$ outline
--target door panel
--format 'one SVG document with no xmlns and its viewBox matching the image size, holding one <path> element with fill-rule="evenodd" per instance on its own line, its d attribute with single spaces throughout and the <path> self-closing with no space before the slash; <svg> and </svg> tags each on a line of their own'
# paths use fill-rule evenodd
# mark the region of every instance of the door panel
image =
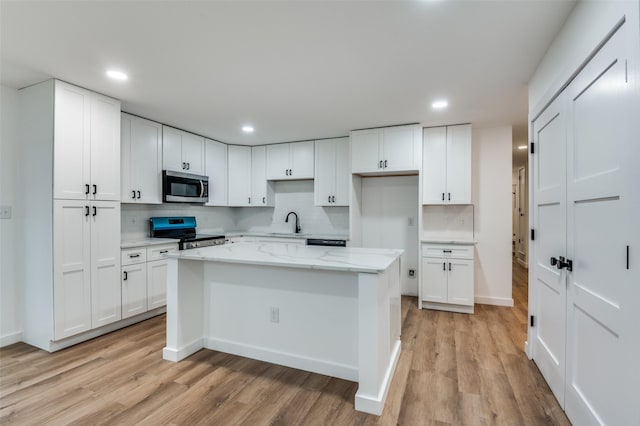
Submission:
<svg viewBox="0 0 640 426">
<path fill-rule="evenodd" d="M 162 204 L 162 128 L 160 124 L 147 120 L 135 117 L 133 121 L 132 128 L 132 136 L 133 168 L 131 173 L 135 175 L 135 190 L 140 191 L 140 198 L 138 201 L 147 204 Z M 125 199 L 131 194 L 123 194 Z"/>
<path fill-rule="evenodd" d="M 121 283 L 122 293 L 122 317 L 123 319 L 143 313 L 147 311 L 147 263 L 139 263 L 141 264 L 132 265 L 122 268 L 122 279 Z"/>
<path fill-rule="evenodd" d="M 147 283 L 148 305 L 149 310 L 157 308 L 166 305 L 167 260 L 160 260 L 147 263 Z"/>
<path fill-rule="evenodd" d="M 121 319 L 121 292 L 120 265 L 121 261 L 120 250 L 120 202 L 112 202 L 96 201 L 92 203 L 91 230 L 91 294 L 92 328 L 99 327 Z M 95 216 L 92 214 L 95 207 Z"/>
<path fill-rule="evenodd" d="M 204 138 L 191 133 L 183 132 L 182 143 L 182 161 L 187 162 L 187 172 L 192 174 L 205 175 L 204 160 L 205 151 L 204 146 Z"/>
<path fill-rule="evenodd" d="M 314 141 L 308 141 L 306 142 L 298 142 L 290 144 L 291 166 L 290 165 L 292 179 L 314 179 Z"/>
<path fill-rule="evenodd" d="M 566 160 L 565 103 L 565 97 L 560 95 L 541 115 L 533 124 L 534 140 L 537 154 L 531 157 L 535 178 L 533 184 L 533 226 L 537 234 L 533 242 L 533 250 L 535 254 L 533 268 L 533 298 L 538 320 L 534 330 L 533 349 L 533 358 L 560 404 L 564 406 L 565 385 L 566 295 L 566 274 L 550 264 L 550 258 L 564 256 L 566 252 L 566 183 L 565 168 Z"/>
<path fill-rule="evenodd" d="M 288 179 L 289 177 L 286 172 L 290 167 L 290 144 L 285 143 L 281 144 L 268 145 L 266 148 L 266 175 L 267 179 Z"/>
<path fill-rule="evenodd" d="M 414 159 L 416 142 L 414 138 L 416 133 L 414 126 L 401 126 L 397 127 L 383 128 L 383 150 L 381 160 L 386 161 L 385 170 L 417 170 L 415 158 Z"/>
<path fill-rule="evenodd" d="M 471 204 L 471 125 L 447 126 L 446 163 L 446 176 L 447 202 L 454 204 Z"/>
<path fill-rule="evenodd" d="M 88 202 L 84 201 L 54 200 L 54 320 L 54 339 L 58 340 L 91 329 L 91 287 L 90 242 L 90 219 L 86 215 Z"/>
<path fill-rule="evenodd" d="M 316 178 L 315 176 L 314 187 L 315 205 L 324 206 L 331 206 L 331 196 L 335 195 L 336 183 L 336 144 L 334 140 L 322 140 L 315 142 L 315 161 L 316 165 L 315 170 Z"/>
<path fill-rule="evenodd" d="M 382 142 L 382 129 L 374 129 L 372 130 L 367 130 L 352 132 L 351 137 L 351 167 L 353 173 L 372 172 L 382 170 L 379 166 L 380 154 L 380 150 Z"/>
<path fill-rule="evenodd" d="M 54 154 L 54 199 L 87 199 L 85 185 L 90 184 L 90 93 L 85 90 L 56 80 L 55 85 Z"/>
<path fill-rule="evenodd" d="M 425 128 L 423 134 L 423 187 L 422 204 L 445 204 L 444 198 L 446 190 L 446 127 L 439 127 L 435 128 Z"/>
<path fill-rule="evenodd" d="M 228 204 L 227 159 L 227 145 L 223 143 L 211 140 L 206 140 L 205 151 L 205 173 L 209 178 L 209 200 L 206 205 L 209 206 L 225 206 Z"/>
<path fill-rule="evenodd" d="M 446 266 L 447 262 L 441 258 L 432 258 L 422 257 L 422 300 L 426 301 L 442 303 L 447 303 L 447 275 Z"/>
<path fill-rule="evenodd" d="M 568 202 L 567 252 L 574 265 L 573 272 L 569 273 L 569 288 L 567 304 L 568 331 L 567 358 L 567 389 L 566 412 L 574 424 L 640 424 L 639 395 L 636 387 L 640 377 L 637 366 L 640 344 L 640 334 L 637 329 L 637 314 L 640 310 L 640 289 L 637 268 L 626 269 L 626 246 L 638 247 L 640 243 L 638 232 L 638 188 L 632 170 L 637 168 L 637 152 L 638 116 L 638 95 L 628 81 L 625 30 L 624 24 L 587 65 L 569 87 L 571 124 L 568 136 L 568 154 L 571 159 L 567 168 Z M 637 360 L 630 364 L 630 355 Z"/>
<path fill-rule="evenodd" d="M 335 174 L 335 201 L 331 205 L 338 206 L 349 206 L 349 193 L 351 178 L 350 163 L 349 140 L 348 138 L 340 138 L 335 140 L 336 157 Z"/>
<path fill-rule="evenodd" d="M 451 264 L 448 279 L 447 303 L 470 306 L 474 306 L 474 282 L 473 278 L 474 268 L 472 260 L 448 259 L 447 264 L 447 270 Z"/>
<path fill-rule="evenodd" d="M 120 193 L 120 101 L 93 93 L 91 93 L 90 144 L 90 156 L 91 184 L 96 186 L 96 194 L 91 196 L 91 200 L 101 200 L 120 201 Z"/>
<path fill-rule="evenodd" d="M 184 172 L 185 170 L 182 165 L 184 160 L 182 158 L 182 138 L 183 140 L 182 132 L 167 126 L 162 126 L 162 132 L 163 170 L 170 170 Z"/>
<path fill-rule="evenodd" d="M 228 145 L 227 149 L 228 155 L 228 201 L 230 206 L 248 206 L 251 195 L 251 147 L 245 146 Z"/>
</svg>

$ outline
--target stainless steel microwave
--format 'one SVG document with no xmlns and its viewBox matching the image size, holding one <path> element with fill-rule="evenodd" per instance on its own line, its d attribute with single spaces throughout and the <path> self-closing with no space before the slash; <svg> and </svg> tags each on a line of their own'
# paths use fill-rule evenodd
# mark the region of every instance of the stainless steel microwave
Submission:
<svg viewBox="0 0 640 426">
<path fill-rule="evenodd" d="M 197 203 L 202 204 L 208 202 L 208 176 L 204 176 L 187 173 L 164 170 L 162 182 L 163 194 L 163 202 L 174 203 Z"/>
</svg>

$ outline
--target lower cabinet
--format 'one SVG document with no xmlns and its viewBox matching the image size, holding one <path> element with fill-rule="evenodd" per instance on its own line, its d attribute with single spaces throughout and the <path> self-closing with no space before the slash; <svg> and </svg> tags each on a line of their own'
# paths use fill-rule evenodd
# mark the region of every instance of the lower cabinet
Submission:
<svg viewBox="0 0 640 426">
<path fill-rule="evenodd" d="M 421 295 L 422 307 L 433 309 L 467 313 L 473 313 L 474 307 L 474 268 L 473 245 L 422 244 L 422 276 Z"/>
<path fill-rule="evenodd" d="M 122 274 L 121 278 L 122 294 L 122 317 L 126 318 L 140 314 L 166 305 L 167 253 L 178 249 L 177 243 L 150 247 L 141 247 L 122 250 Z"/>
</svg>

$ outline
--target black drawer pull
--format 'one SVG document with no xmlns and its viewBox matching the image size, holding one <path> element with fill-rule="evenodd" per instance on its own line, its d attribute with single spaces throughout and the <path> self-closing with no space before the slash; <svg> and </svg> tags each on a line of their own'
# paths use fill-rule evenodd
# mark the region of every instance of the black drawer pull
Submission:
<svg viewBox="0 0 640 426">
<path fill-rule="evenodd" d="M 158 253 L 162 254 L 168 253 L 168 250 L 163 250 Z"/>
<path fill-rule="evenodd" d="M 136 258 L 140 257 L 140 256 L 139 252 L 138 254 L 130 254 L 129 257 L 132 258 Z"/>
</svg>

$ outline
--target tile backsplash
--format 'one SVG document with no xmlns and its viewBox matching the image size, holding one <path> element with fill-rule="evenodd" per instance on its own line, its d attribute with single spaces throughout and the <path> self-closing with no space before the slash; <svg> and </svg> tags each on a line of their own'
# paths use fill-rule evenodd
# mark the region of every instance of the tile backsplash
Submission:
<svg viewBox="0 0 640 426">
<path fill-rule="evenodd" d="M 153 216 L 195 216 L 198 224 L 198 231 L 202 233 L 220 233 L 236 231 L 269 232 L 293 232 L 295 223 L 293 214 L 288 224 L 284 222 L 287 212 L 294 211 L 298 214 L 303 233 L 322 234 L 332 235 L 336 234 L 345 235 L 349 233 L 349 220 L 348 207 L 319 207 L 314 205 L 313 180 L 274 182 L 275 207 L 210 207 L 181 204 L 148 205 L 140 204 L 121 204 L 121 231 L 123 240 L 146 238 L 149 234 L 149 226 L 148 219 Z"/>
<path fill-rule="evenodd" d="M 432 205 L 425 206 L 423 207 L 423 226 L 422 239 L 443 239 L 470 240 L 474 239 L 474 205 L 446 205 L 442 206 Z"/>
</svg>

